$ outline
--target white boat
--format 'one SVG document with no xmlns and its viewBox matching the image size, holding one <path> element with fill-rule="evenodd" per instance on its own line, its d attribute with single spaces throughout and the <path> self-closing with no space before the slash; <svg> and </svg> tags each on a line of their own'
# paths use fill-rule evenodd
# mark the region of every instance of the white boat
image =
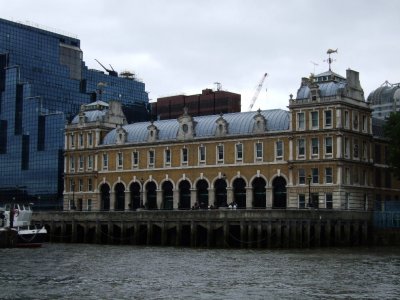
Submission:
<svg viewBox="0 0 400 300">
<path fill-rule="evenodd" d="M 45 227 L 37 228 L 31 225 L 31 220 L 33 212 L 30 205 L 7 204 L 3 207 L 0 207 L 0 228 L 5 229 L 17 230 L 17 238 L 15 246 L 20 247 L 39 247 L 46 241 L 47 237 L 47 231 Z"/>
</svg>

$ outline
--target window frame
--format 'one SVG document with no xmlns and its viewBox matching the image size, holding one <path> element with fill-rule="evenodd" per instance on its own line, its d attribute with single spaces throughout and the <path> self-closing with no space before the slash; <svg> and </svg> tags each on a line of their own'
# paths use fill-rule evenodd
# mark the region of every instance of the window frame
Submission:
<svg viewBox="0 0 400 300">
<path fill-rule="evenodd" d="M 329 136 L 324 138 L 324 144 L 325 148 L 324 146 L 325 157 L 332 157 L 333 155 L 333 137 Z M 328 140 L 330 140 L 330 145 L 328 145 Z M 329 152 L 329 148 L 330 146 L 330 150 Z"/>
<path fill-rule="evenodd" d="M 148 152 L 148 167 L 150 168 L 154 168 L 155 164 L 155 150 L 153 149 L 149 149 Z"/>
<path fill-rule="evenodd" d="M 331 109 L 327 109 L 329 110 L 324 110 L 324 128 L 332 128 L 333 126 L 333 113 Z M 330 117 L 328 119 L 327 113 L 330 113 Z M 330 120 L 329 124 L 328 121 L 328 120 Z"/>
<path fill-rule="evenodd" d="M 243 148 L 243 144 L 239 142 L 235 144 L 235 154 L 236 162 L 243 162 L 244 158 Z"/>
<path fill-rule="evenodd" d="M 224 146 L 223 144 L 219 144 L 216 146 L 217 162 L 219 164 L 224 163 Z"/>
<path fill-rule="evenodd" d="M 108 155 L 107 153 L 103 153 L 102 158 L 102 162 L 103 170 L 107 170 L 109 165 L 108 160 Z"/>
<path fill-rule="evenodd" d="M 132 168 L 138 168 L 139 164 L 139 151 L 135 150 L 136 151 L 132 151 Z"/>
<path fill-rule="evenodd" d="M 305 129 L 305 123 L 306 125 L 305 117 L 305 113 L 303 112 L 298 112 L 297 115 L 297 130 L 302 131 L 306 130 Z M 303 117 L 300 117 L 301 116 Z"/>
<path fill-rule="evenodd" d="M 255 144 L 255 157 L 256 161 L 262 161 L 263 159 L 263 143 L 258 141 Z M 261 155 L 258 154 L 260 153 Z M 260 146 L 260 150 L 259 148 Z"/>
<path fill-rule="evenodd" d="M 297 158 L 301 159 L 305 159 L 306 153 L 306 145 L 305 140 L 304 138 L 300 138 L 298 139 L 297 140 Z M 303 153 L 300 153 L 301 148 Z M 302 146 L 301 144 L 302 142 Z"/>
<path fill-rule="evenodd" d="M 284 154 L 284 144 L 282 140 L 277 140 L 275 143 L 275 160 L 283 160 Z"/>
<path fill-rule="evenodd" d="M 310 153 L 311 151 L 310 155 L 311 153 L 311 158 L 314 158 L 319 157 L 319 139 L 318 137 L 316 138 L 311 138 L 311 142 L 310 147 L 311 145 Z M 314 145 L 314 141 L 316 141 L 316 145 Z M 314 153 L 314 151 L 316 148 L 316 153 Z"/>
<path fill-rule="evenodd" d="M 165 148 L 167 149 L 164 149 L 164 166 L 171 166 L 171 159 L 172 161 L 171 154 L 171 150 L 169 148 Z"/>
<path fill-rule="evenodd" d="M 199 164 L 205 164 L 206 162 L 206 148 L 202 143 L 198 148 L 198 158 Z"/>
<path fill-rule="evenodd" d="M 325 170 L 325 183 L 328 184 L 333 184 L 333 168 L 331 167 L 326 167 Z M 329 173 L 328 169 L 329 171 L 330 169 L 330 174 L 327 173 Z M 329 179 L 330 177 L 330 181 Z"/>
<path fill-rule="evenodd" d="M 311 111 L 310 114 L 310 128 L 311 130 L 315 130 L 319 129 L 319 112 L 317 111 Z M 316 118 L 313 117 L 317 116 L 316 117 Z M 316 124 L 313 123 L 316 122 Z"/>
<path fill-rule="evenodd" d="M 189 149 L 185 147 L 184 146 L 181 150 L 181 165 L 188 165 L 189 157 Z"/>
</svg>

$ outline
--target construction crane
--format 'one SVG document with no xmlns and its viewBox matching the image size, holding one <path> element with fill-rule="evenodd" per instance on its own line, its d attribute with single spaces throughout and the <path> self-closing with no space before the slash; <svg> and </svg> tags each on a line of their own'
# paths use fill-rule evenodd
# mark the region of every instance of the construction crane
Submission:
<svg viewBox="0 0 400 300">
<path fill-rule="evenodd" d="M 110 64 L 111 69 L 108 69 L 96 59 L 95 59 L 104 70 L 108 72 L 110 76 L 118 77 L 118 73 L 114 70 L 112 66 Z"/>
<path fill-rule="evenodd" d="M 251 100 L 250 105 L 248 109 L 248 111 L 251 111 L 257 99 L 262 88 L 262 86 L 268 74 L 266 73 L 265 73 L 259 83 L 256 88 L 256 90 Z"/>
</svg>

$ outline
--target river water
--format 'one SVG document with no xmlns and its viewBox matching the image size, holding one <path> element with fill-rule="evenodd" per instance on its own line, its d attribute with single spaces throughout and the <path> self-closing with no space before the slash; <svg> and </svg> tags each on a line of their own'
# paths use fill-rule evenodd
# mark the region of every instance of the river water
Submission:
<svg viewBox="0 0 400 300">
<path fill-rule="evenodd" d="M 343 248 L 287 250 L 243 250 L 174 248 L 69 244 L 46 244 L 40 249 L 0 249 L 0 299 L 400 299 L 400 248 Z"/>
</svg>

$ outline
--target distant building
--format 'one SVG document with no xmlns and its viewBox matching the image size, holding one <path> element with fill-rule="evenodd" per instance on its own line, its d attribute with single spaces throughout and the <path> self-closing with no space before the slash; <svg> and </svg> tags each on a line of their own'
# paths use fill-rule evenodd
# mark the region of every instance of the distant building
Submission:
<svg viewBox="0 0 400 300">
<path fill-rule="evenodd" d="M 234 93 L 220 90 L 204 89 L 201 94 L 191 95 L 180 95 L 158 98 L 157 102 L 151 103 L 152 116 L 153 120 L 161 120 L 178 118 L 182 113 L 185 106 L 191 116 L 213 115 L 223 113 L 229 113 L 240 112 L 241 108 L 241 95 Z"/>
<path fill-rule="evenodd" d="M 93 107 L 83 106 L 81 111 L 66 128 L 64 209 L 91 210 L 134 210 L 138 208 L 155 209 L 189 209 L 193 207 L 226 207 L 235 202 L 238 209 L 251 208 L 303 209 L 309 207 L 325 209 L 369 211 L 381 205 L 381 200 L 398 199 L 400 182 L 393 177 L 385 161 L 385 149 L 387 142 L 381 135 L 381 122 L 372 122 L 370 104 L 365 101 L 358 72 L 347 70 L 346 78 L 330 71 L 303 80 L 295 98 L 290 97 L 288 111 L 279 109 L 198 116 L 192 116 L 187 109 L 177 119 L 159 120 L 124 125 L 124 116 L 117 103 L 108 106 L 100 105 Z"/>
<path fill-rule="evenodd" d="M 148 97 L 144 83 L 137 80 L 132 75 L 120 76 L 113 70 L 106 70 L 107 74 L 101 71 L 87 69 L 82 58 L 83 54 L 80 48 L 80 42 L 77 38 L 6 20 L 0 18 L 0 197 L 0 201 L 30 201 L 40 206 L 55 206 L 61 203 L 63 188 L 63 149 L 64 139 L 63 132 L 65 123 L 78 113 L 81 105 L 100 100 L 107 102 L 112 99 L 117 99 L 122 103 L 125 116 L 130 122 L 148 120 Z"/>
<path fill-rule="evenodd" d="M 400 111 L 400 83 L 395 84 L 391 84 L 386 81 L 385 83 L 375 90 L 370 93 L 367 100 L 371 105 L 372 110 L 372 116 L 376 118 L 383 119 L 387 118 L 391 112 Z"/>
</svg>

